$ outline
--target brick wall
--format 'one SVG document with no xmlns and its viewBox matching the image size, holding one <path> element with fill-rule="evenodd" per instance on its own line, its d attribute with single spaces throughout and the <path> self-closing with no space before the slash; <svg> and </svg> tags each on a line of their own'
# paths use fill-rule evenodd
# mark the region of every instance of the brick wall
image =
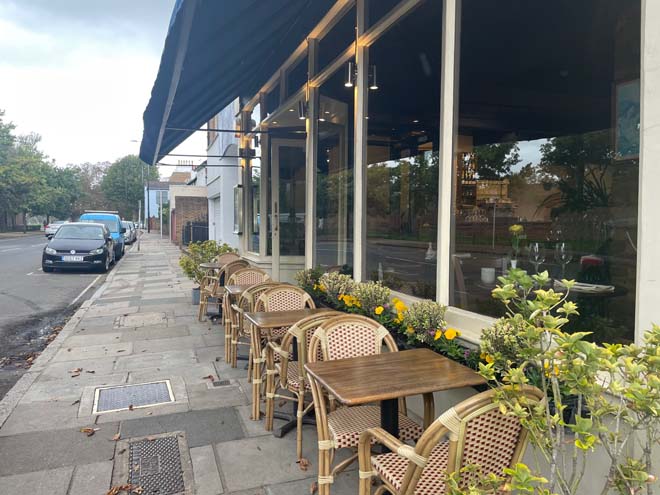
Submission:
<svg viewBox="0 0 660 495">
<path fill-rule="evenodd" d="M 176 207 L 172 214 L 173 218 L 172 222 L 174 227 L 172 239 L 176 244 L 181 245 L 183 240 L 183 230 L 188 222 L 202 222 L 208 225 L 208 201 L 206 197 L 176 196 Z"/>
</svg>

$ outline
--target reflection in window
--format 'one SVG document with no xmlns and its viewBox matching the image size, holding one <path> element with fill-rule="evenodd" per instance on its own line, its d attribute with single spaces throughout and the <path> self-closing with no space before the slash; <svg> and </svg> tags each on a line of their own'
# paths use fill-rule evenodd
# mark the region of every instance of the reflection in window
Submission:
<svg viewBox="0 0 660 495">
<path fill-rule="evenodd" d="M 378 77 L 375 89 L 369 91 L 368 114 L 367 181 L 367 278 L 381 280 L 392 289 L 423 298 L 436 299 L 438 182 L 439 90 L 440 46 L 442 19 L 442 2 L 429 2 L 423 4 L 396 24 L 370 48 L 370 63 L 376 68 Z M 373 67 L 370 71 L 373 84 Z"/>
<path fill-rule="evenodd" d="M 576 4 L 561 2 L 532 6 L 511 0 L 489 4 L 473 0 L 466 0 L 463 7 L 459 121 L 455 164 L 452 299 L 454 305 L 483 314 L 500 316 L 503 310 L 489 296 L 498 276 L 515 266 L 532 273 L 547 270 L 554 279 L 555 289 L 561 289 L 560 278 L 576 279 L 580 283 L 571 296 L 580 306 L 580 317 L 573 325 L 574 330 L 591 331 L 597 341 L 633 341 L 635 297 L 639 125 L 639 80 L 640 10 L 639 1 L 605 3 L 592 0 Z M 535 39 L 534 45 L 510 42 L 506 34 L 515 32 L 518 39 Z M 562 37 L 556 37 L 557 26 L 562 25 Z"/>
<path fill-rule="evenodd" d="M 317 181 L 316 263 L 326 269 L 333 268 L 352 274 L 353 240 L 353 227 L 352 223 L 353 213 L 353 109 L 354 105 L 353 92 L 344 87 L 343 71 L 339 71 L 320 88 Z"/>
<path fill-rule="evenodd" d="M 260 228 L 261 214 L 260 207 L 261 173 L 260 160 L 256 159 L 251 161 L 251 181 L 250 220 L 250 234 L 248 238 L 248 250 L 252 252 L 258 253 L 260 244 Z"/>
</svg>

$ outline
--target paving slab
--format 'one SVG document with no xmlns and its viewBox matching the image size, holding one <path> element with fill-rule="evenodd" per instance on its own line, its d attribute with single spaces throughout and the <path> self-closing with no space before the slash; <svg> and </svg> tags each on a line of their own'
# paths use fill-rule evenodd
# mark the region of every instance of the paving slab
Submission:
<svg viewBox="0 0 660 495">
<path fill-rule="evenodd" d="M 83 373 L 78 377 L 66 381 L 62 380 L 46 380 L 38 379 L 30 387 L 19 403 L 25 404 L 34 402 L 55 401 L 67 401 L 72 402 L 80 398 L 85 387 L 91 384 L 101 387 L 125 383 L 128 377 L 128 373 L 120 373 L 108 375 L 100 375 Z"/>
<path fill-rule="evenodd" d="M 95 463 L 80 465 L 75 468 L 68 495 L 106 495 L 110 488 L 113 464 L 112 461 L 104 461 Z"/>
<path fill-rule="evenodd" d="M 4 495 L 67 495 L 68 490 L 74 467 L 61 468 L 45 471 L 41 471 L 4 477 L 0 477 L 0 492 Z"/>
<path fill-rule="evenodd" d="M 219 495 L 223 493 L 223 489 L 216 463 L 214 450 L 212 445 L 207 445 L 201 447 L 191 448 L 190 453 L 193 467 L 194 479 L 194 493 L 197 495 Z"/>
<path fill-rule="evenodd" d="M 342 472 L 334 477 L 334 482 L 331 486 L 331 493 L 334 495 L 354 495 L 358 493 L 359 487 L 359 478 L 356 470 Z M 303 495 L 312 493 L 311 486 L 317 480 L 313 479 L 307 479 L 269 486 L 265 489 L 268 495 L 286 495 L 299 494 Z M 311 465 L 310 470 L 315 469 Z"/>
<path fill-rule="evenodd" d="M 137 370 L 148 368 L 180 367 L 190 365 L 197 364 L 194 350 L 173 350 L 171 351 L 156 353 L 140 353 L 130 356 L 116 358 L 115 371 L 121 371 Z"/>
<path fill-rule="evenodd" d="M 276 438 L 270 435 L 215 444 L 219 459 L 221 472 L 228 492 L 243 490 L 292 481 L 316 477 L 316 470 L 312 467 L 307 471 L 302 471 L 296 460 L 296 442 L 295 435 L 288 435 L 283 438 Z M 312 453 L 316 443 L 316 438 L 309 435 L 304 439 L 305 453 Z M 309 459 L 316 457 L 308 454 Z"/>
<path fill-rule="evenodd" d="M 0 476 L 4 476 L 80 464 L 86 464 L 108 460 L 112 458 L 115 447 L 113 437 L 119 430 L 119 423 L 109 423 L 102 425 L 89 425 L 99 429 L 92 436 L 88 436 L 78 428 L 61 430 L 43 431 L 0 437 Z"/>
<path fill-rule="evenodd" d="M 204 384 L 209 381 L 208 376 L 213 376 L 215 380 L 217 377 L 215 369 L 211 363 L 198 363 L 180 367 L 171 367 L 166 365 L 161 368 L 148 368 L 129 372 L 128 383 L 144 383 L 177 377 L 182 377 L 187 386 L 195 384 Z"/>
<path fill-rule="evenodd" d="M 118 343 L 91 345 L 80 347 L 69 347 L 63 346 L 53 358 L 51 362 L 56 362 L 80 360 L 88 360 L 109 357 L 129 355 L 133 352 L 133 344 L 129 342 L 125 343 Z"/>
<path fill-rule="evenodd" d="M 189 336 L 190 332 L 187 326 L 181 325 L 180 326 L 166 327 L 168 326 L 143 327 L 124 330 L 121 334 L 120 342 L 133 342 L 141 340 L 147 340 L 167 338 Z"/>
<path fill-rule="evenodd" d="M 8 436 L 23 433 L 64 429 L 68 429 L 78 427 L 89 426 L 90 421 L 82 420 L 77 417 L 78 405 L 67 401 L 38 402 L 23 404 L 19 403 L 14 409 L 0 430 L 0 436 Z"/>
<path fill-rule="evenodd" d="M 137 341 L 132 344 L 134 354 L 145 352 L 156 353 L 176 349 L 180 350 L 197 348 L 205 345 L 203 337 L 195 336 L 176 336 L 178 337 L 168 338 L 152 339 L 148 341 Z"/>
<path fill-rule="evenodd" d="M 122 332 L 111 332 L 98 334 L 91 338 L 90 339 L 90 334 L 83 331 L 72 336 L 65 340 L 62 345 L 65 348 L 89 346 L 91 344 L 107 344 L 121 342 L 121 338 Z"/>
<path fill-rule="evenodd" d="M 138 437 L 180 430 L 185 431 L 189 447 L 198 447 L 212 443 L 225 442 L 243 438 L 243 433 L 238 415 L 234 408 L 219 408 L 214 409 L 151 417 L 132 420 L 122 421 L 120 426 L 122 438 Z"/>
<path fill-rule="evenodd" d="M 191 410 L 213 409 L 215 408 L 246 405 L 249 404 L 248 398 L 240 386 L 234 381 L 230 381 L 230 384 L 216 387 L 215 388 L 210 381 L 208 383 L 204 383 L 193 385 L 188 385 L 188 399 Z"/>
<path fill-rule="evenodd" d="M 131 314 L 118 317 L 115 323 L 115 328 L 132 327 L 140 327 L 156 325 L 167 325 L 167 315 L 162 312 L 147 312 L 149 313 Z M 136 307 L 134 311 L 138 311 Z"/>
<path fill-rule="evenodd" d="M 88 378 L 95 379 L 86 375 L 106 375 L 115 374 L 114 368 L 117 358 L 115 357 L 108 357 L 106 358 L 101 358 L 82 360 L 55 362 L 47 365 L 43 370 L 40 379 L 45 380 L 49 379 L 67 381 L 83 381 Z M 72 371 L 79 368 L 82 370 L 78 376 Z"/>
</svg>

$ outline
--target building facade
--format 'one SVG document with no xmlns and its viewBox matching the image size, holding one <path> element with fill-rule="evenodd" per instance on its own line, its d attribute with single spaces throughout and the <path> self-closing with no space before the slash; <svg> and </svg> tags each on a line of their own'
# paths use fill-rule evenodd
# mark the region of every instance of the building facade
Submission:
<svg viewBox="0 0 660 495">
<path fill-rule="evenodd" d="M 497 277 L 514 265 L 532 272 L 548 270 L 559 288 L 563 277 L 580 281 L 576 296 L 583 311 L 577 325 L 600 341 L 637 342 L 653 321 L 660 321 L 654 302 L 660 301 L 660 261 L 656 254 L 660 239 L 659 199 L 653 188 L 660 178 L 660 34 L 652 27 L 660 22 L 660 4 L 646 0 L 603 0 L 542 2 L 457 0 L 319 1 L 306 12 L 295 11 L 295 1 L 277 0 L 255 14 L 255 28 L 280 48 L 236 45 L 215 55 L 200 43 L 220 27 L 206 26 L 204 18 L 215 18 L 220 24 L 235 22 L 233 7 L 215 7 L 203 2 L 179 2 L 163 56 L 185 45 L 185 72 L 160 73 L 155 86 L 179 78 L 170 113 L 160 112 L 154 97 L 146 113 L 142 158 L 154 164 L 181 140 L 207 122 L 209 137 L 207 181 L 209 204 L 209 237 L 238 246 L 242 254 L 271 272 L 275 279 L 288 281 L 299 268 L 316 266 L 343 270 L 359 280 L 381 280 L 405 298 L 431 298 L 449 306 L 448 320 L 476 343 L 481 329 L 502 312 L 489 296 Z M 290 18 L 279 19 L 283 25 L 296 19 L 295 29 L 278 31 L 267 23 L 270 8 L 290 12 L 282 6 L 291 5 Z M 159 147 L 147 138 L 150 130 L 163 129 Z M 194 101 L 199 111 L 193 116 L 185 112 Z"/>
</svg>

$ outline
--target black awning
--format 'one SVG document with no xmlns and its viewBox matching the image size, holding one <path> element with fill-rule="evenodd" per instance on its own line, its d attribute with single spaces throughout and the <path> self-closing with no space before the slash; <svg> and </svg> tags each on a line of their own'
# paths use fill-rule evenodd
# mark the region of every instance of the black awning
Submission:
<svg viewBox="0 0 660 495">
<path fill-rule="evenodd" d="M 334 0 L 177 0 L 172 15 L 159 69 L 150 100 L 144 113 L 144 131 L 139 155 L 148 165 L 156 162 L 188 137 L 193 131 L 173 131 L 165 128 L 197 129 L 238 96 L 253 96 L 267 80 L 305 38 L 333 4 Z"/>
</svg>

